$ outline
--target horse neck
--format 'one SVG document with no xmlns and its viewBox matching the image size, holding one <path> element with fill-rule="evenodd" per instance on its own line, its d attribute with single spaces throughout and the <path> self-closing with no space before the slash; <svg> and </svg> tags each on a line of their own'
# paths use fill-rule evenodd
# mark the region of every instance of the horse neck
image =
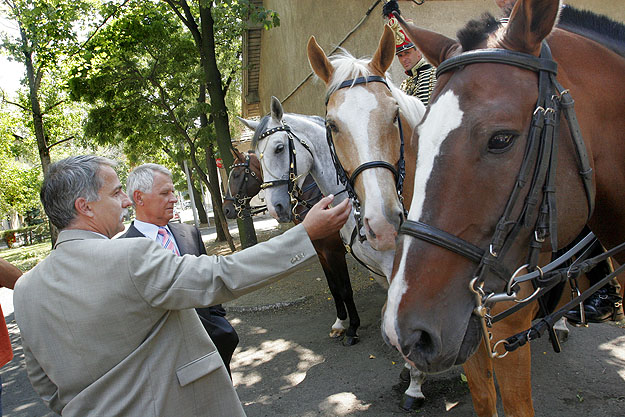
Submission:
<svg viewBox="0 0 625 417">
<path fill-rule="evenodd" d="M 625 235 L 625 222 L 620 215 L 613 215 L 625 211 L 625 203 L 620 192 L 625 186 L 625 116 L 625 102 L 622 98 L 622 93 L 625 88 L 625 58 L 589 39 L 563 30 L 557 30 L 548 41 L 559 70 L 558 79 L 564 88 L 570 89 L 571 96 L 575 102 L 575 110 L 584 140 L 587 144 L 594 171 L 596 188 L 595 211 L 589 223 L 592 229 L 606 247 L 610 247 L 620 243 Z M 618 261 L 625 262 L 625 257 L 621 257 Z"/>
</svg>

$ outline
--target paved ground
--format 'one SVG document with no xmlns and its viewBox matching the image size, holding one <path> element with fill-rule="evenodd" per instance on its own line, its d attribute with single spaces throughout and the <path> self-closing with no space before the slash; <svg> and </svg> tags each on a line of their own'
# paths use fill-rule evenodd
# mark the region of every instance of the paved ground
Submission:
<svg viewBox="0 0 625 417">
<path fill-rule="evenodd" d="M 379 332 L 380 311 L 386 295 L 361 266 L 350 260 L 349 265 L 357 304 L 361 315 L 360 343 L 351 347 L 343 346 L 340 341 L 329 339 L 327 335 L 336 314 L 320 267 L 314 266 L 268 287 L 228 304 L 229 318 L 239 332 L 241 343 L 235 354 L 232 365 L 234 382 L 249 417 L 375 416 L 385 417 L 406 415 L 397 407 L 403 388 L 398 379 L 402 364 L 396 352 L 382 342 Z M 547 340 L 533 341 L 533 396 L 537 416 L 556 417 L 617 417 L 625 415 L 625 329 L 617 324 L 592 325 L 587 329 L 574 329 L 561 354 L 554 354 Z M 1 291 L 0 302 L 6 313 L 16 358 L 1 370 L 3 385 L 2 399 L 5 416 L 25 417 L 54 416 L 35 395 L 25 375 L 17 328 Z M 464 417 L 474 415 L 468 390 L 462 379 L 460 367 L 432 377 L 423 386 L 428 403 L 414 416 L 437 416 Z M 277 233 L 274 222 L 259 217 L 257 224 L 258 236 Z M 209 243 L 211 230 L 206 229 L 202 232 Z"/>
</svg>

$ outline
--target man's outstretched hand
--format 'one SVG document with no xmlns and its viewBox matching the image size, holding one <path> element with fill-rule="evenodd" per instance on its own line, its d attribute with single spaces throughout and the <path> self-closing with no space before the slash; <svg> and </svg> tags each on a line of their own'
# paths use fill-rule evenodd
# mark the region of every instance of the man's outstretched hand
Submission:
<svg viewBox="0 0 625 417">
<path fill-rule="evenodd" d="M 313 206 L 307 214 L 302 224 L 303 224 L 311 240 L 316 240 L 324 238 L 338 231 L 346 222 L 351 212 L 351 203 L 349 199 L 346 199 L 336 206 L 332 208 L 328 208 L 334 198 L 332 194 L 321 199 L 318 203 Z"/>
</svg>

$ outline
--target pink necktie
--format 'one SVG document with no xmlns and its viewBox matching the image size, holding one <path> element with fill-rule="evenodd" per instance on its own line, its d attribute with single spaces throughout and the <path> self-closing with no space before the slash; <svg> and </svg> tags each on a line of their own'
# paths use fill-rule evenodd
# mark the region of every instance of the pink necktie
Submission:
<svg viewBox="0 0 625 417">
<path fill-rule="evenodd" d="M 161 243 L 163 247 L 169 250 L 170 250 L 177 255 L 179 255 L 179 253 L 175 245 L 171 236 L 165 227 L 159 227 L 158 231 L 158 235 L 162 236 L 161 237 Z"/>
</svg>

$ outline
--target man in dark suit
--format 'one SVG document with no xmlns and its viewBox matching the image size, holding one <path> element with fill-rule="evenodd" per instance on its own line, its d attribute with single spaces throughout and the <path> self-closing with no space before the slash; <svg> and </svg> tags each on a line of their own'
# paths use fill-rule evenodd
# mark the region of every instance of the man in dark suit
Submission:
<svg viewBox="0 0 625 417">
<path fill-rule="evenodd" d="M 168 244 L 170 250 L 179 255 L 189 254 L 197 256 L 207 254 L 200 232 L 196 227 L 182 223 L 169 223 L 174 214 L 174 205 L 178 200 L 174 193 L 174 189 L 170 171 L 162 165 L 154 164 L 144 164 L 134 169 L 129 175 L 127 181 L 127 193 L 132 202 L 136 212 L 136 219 L 121 238 L 140 237 L 147 237 L 159 243 L 164 247 Z M 229 374 L 230 372 L 230 361 L 238 343 L 239 339 L 235 330 L 225 317 L 226 311 L 220 304 L 206 308 L 196 308 L 198 315 L 204 327 L 216 346 Z"/>
</svg>

